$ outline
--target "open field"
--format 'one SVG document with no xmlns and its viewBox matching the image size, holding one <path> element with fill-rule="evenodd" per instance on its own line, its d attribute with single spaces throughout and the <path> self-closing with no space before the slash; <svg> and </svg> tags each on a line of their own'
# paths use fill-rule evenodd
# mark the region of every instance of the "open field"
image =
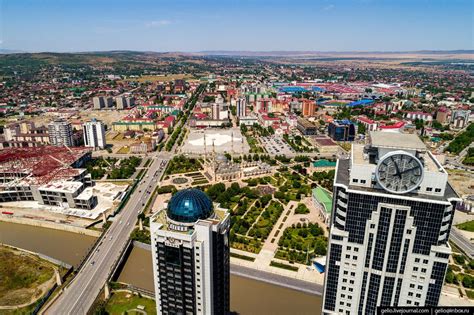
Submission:
<svg viewBox="0 0 474 315">
<path fill-rule="evenodd" d="M 42 296 L 51 286 L 54 282 L 54 270 L 52 264 L 27 253 L 5 247 L 0 247 L 0 306 L 12 306 L 32 303 Z"/>
</svg>

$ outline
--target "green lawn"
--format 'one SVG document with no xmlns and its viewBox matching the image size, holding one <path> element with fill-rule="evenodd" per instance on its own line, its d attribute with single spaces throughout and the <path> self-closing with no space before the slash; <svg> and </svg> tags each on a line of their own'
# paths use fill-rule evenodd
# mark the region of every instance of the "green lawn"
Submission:
<svg viewBox="0 0 474 315">
<path fill-rule="evenodd" d="M 127 311 L 129 315 L 134 313 L 129 311 L 136 309 L 139 304 L 145 307 L 145 311 L 148 315 L 153 314 L 157 314 L 155 301 L 147 298 L 140 297 L 136 295 L 126 292 L 117 292 L 112 294 L 111 298 L 107 301 L 106 310 L 109 314 L 114 315 L 118 315 L 125 314 Z"/>
<path fill-rule="evenodd" d="M 51 279 L 54 275 L 54 271 L 51 263 L 25 253 L 5 247 L 0 247 L 0 305 L 10 306 L 22 304 L 38 298 L 43 292 L 37 290 L 38 286 Z"/>
<path fill-rule="evenodd" d="M 457 225 L 457 226 L 459 229 L 471 232 L 474 232 L 474 220 L 470 221 L 468 221 Z"/>
</svg>

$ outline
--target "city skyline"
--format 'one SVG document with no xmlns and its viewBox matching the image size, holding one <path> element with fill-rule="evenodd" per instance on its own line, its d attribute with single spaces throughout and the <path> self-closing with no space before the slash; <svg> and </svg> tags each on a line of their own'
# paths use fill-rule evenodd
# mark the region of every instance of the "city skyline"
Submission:
<svg viewBox="0 0 474 315">
<path fill-rule="evenodd" d="M 124 1 L 103 1 L 99 2 L 85 1 L 71 3 L 64 1 L 13 1 L 3 0 L 0 4 L 0 49 L 33 52 L 46 51 L 65 52 L 124 50 L 165 52 L 170 51 L 192 52 L 213 51 L 406 51 L 431 50 L 473 50 L 472 5 L 469 1 L 398 1 L 394 4 L 387 1 L 294 1 L 290 4 L 286 1 L 234 1 L 222 3 L 208 0 L 197 3 L 193 1 L 176 1 L 171 3 L 143 0 L 131 4 Z"/>
</svg>

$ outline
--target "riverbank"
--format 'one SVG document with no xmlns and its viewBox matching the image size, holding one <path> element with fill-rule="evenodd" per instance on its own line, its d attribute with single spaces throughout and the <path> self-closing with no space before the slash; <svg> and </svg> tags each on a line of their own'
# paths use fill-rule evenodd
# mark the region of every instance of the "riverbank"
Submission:
<svg viewBox="0 0 474 315">
<path fill-rule="evenodd" d="M 57 268 L 54 264 L 35 255 L 29 252 L 5 246 L 0 246 L 0 283 L 0 311 L 5 310 L 15 311 L 28 306 L 36 302 L 50 289 L 54 286 L 56 276 Z"/>
<path fill-rule="evenodd" d="M 0 221 L 5 222 L 38 227 L 51 229 L 58 230 L 80 234 L 94 237 L 98 238 L 101 234 L 101 232 L 80 227 L 68 225 L 60 223 L 47 221 L 43 221 L 22 217 L 16 217 L 9 215 L 4 214 L 0 214 Z"/>
</svg>

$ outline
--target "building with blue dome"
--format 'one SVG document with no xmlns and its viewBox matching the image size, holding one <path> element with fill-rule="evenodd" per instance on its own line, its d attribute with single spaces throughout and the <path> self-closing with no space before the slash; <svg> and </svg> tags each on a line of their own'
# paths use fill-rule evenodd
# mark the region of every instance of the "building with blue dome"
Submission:
<svg viewBox="0 0 474 315">
<path fill-rule="evenodd" d="M 173 195 L 167 204 L 163 204 L 151 219 L 150 224 L 156 304 L 158 314 L 228 314 L 230 310 L 230 265 L 229 244 L 230 214 L 227 209 L 220 208 L 218 204 L 214 204 L 204 192 L 198 189 L 184 189 Z"/>
</svg>

